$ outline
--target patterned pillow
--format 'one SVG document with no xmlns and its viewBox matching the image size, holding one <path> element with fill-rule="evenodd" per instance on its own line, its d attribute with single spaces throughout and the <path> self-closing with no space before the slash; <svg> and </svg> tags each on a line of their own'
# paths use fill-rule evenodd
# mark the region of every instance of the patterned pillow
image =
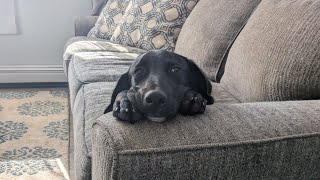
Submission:
<svg viewBox="0 0 320 180">
<path fill-rule="evenodd" d="M 87 36 L 90 37 L 94 37 L 98 38 L 107 39 L 109 40 L 113 34 L 115 29 L 120 21 L 128 5 L 130 0 L 108 0 L 107 4 L 105 6 L 100 14 L 100 15 L 95 25 L 89 32 Z"/>
<path fill-rule="evenodd" d="M 131 0 L 123 17 L 115 30 L 111 40 L 112 42 L 136 47 L 147 50 L 154 49 L 164 49 L 169 51 L 173 51 L 182 26 L 190 13 L 199 0 L 152 0 L 154 1 L 146 0 Z"/>
</svg>

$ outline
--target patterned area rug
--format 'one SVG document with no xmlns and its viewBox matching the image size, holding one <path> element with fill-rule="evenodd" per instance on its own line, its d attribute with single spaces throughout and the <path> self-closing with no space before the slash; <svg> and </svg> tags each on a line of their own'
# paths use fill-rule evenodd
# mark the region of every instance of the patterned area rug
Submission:
<svg viewBox="0 0 320 180">
<path fill-rule="evenodd" d="M 68 172 L 68 143 L 69 132 L 68 109 L 67 88 L 38 88 L 36 89 L 0 89 L 0 180 L 8 179 L 13 180 L 18 179 L 35 180 L 33 179 L 60 180 L 69 179 Z"/>
</svg>

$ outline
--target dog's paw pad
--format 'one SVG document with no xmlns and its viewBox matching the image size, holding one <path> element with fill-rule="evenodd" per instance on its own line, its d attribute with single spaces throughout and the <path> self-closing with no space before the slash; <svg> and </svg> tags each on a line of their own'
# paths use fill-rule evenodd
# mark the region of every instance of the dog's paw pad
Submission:
<svg viewBox="0 0 320 180">
<path fill-rule="evenodd" d="M 200 114 L 204 113 L 207 103 L 205 99 L 201 96 L 201 94 L 192 90 L 190 90 L 186 92 L 184 97 L 180 106 L 180 113 L 184 115 L 191 115 Z"/>
<path fill-rule="evenodd" d="M 133 107 L 131 103 L 126 96 L 119 96 L 114 104 L 113 112 L 113 116 L 117 118 L 118 120 L 127 121 L 133 123 L 143 118 L 142 114 L 141 114 Z"/>
</svg>

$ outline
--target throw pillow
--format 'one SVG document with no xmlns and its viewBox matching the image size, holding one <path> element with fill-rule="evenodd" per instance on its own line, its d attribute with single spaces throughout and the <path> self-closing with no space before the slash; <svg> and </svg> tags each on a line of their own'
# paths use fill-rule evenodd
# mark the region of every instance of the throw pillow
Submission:
<svg viewBox="0 0 320 180">
<path fill-rule="evenodd" d="M 141 48 L 146 50 L 157 49 L 164 49 L 169 51 L 173 51 L 182 26 L 190 13 L 199 0 L 152 0 L 154 1 L 146 0 L 132 0 L 129 4 L 124 15 L 114 33 L 111 39 L 112 42 Z"/>
<path fill-rule="evenodd" d="M 175 52 L 191 59 L 202 69 L 211 80 L 218 82 L 223 74 L 224 63 L 228 50 L 254 10 L 259 4 L 261 0 L 201 0 L 194 9 L 186 21 L 182 29 L 176 44 Z"/>
<path fill-rule="evenodd" d="M 108 0 L 107 4 L 105 6 L 99 16 L 97 21 L 95 25 L 89 32 L 87 36 L 90 37 L 100 38 L 109 40 L 113 34 L 115 29 L 120 21 L 128 5 L 130 0 Z"/>
<path fill-rule="evenodd" d="M 307 0 L 303 1 L 299 0 L 267 0 L 261 2 L 234 43 L 230 51 L 225 68 L 225 73 L 221 80 L 222 86 L 236 98 L 242 102 L 267 101 L 302 100 L 313 99 L 320 99 L 320 14 L 320 0 Z"/>
</svg>

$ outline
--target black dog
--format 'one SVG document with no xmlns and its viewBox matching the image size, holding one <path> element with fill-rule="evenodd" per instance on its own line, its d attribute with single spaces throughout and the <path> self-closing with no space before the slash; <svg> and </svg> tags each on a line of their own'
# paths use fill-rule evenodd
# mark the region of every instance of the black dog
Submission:
<svg viewBox="0 0 320 180">
<path fill-rule="evenodd" d="M 193 115 L 203 113 L 207 104 L 213 104 L 214 100 L 211 95 L 211 85 L 209 81 L 199 68 L 191 61 L 184 57 L 174 53 L 162 50 L 152 50 L 138 56 L 129 69 L 127 73 L 123 74 L 120 78 L 113 92 L 110 105 L 107 108 L 104 113 L 113 112 L 113 116 L 120 120 L 134 122 L 145 117 L 152 121 L 161 122 L 167 119 L 172 119 L 179 112 L 184 115 Z"/>
</svg>

